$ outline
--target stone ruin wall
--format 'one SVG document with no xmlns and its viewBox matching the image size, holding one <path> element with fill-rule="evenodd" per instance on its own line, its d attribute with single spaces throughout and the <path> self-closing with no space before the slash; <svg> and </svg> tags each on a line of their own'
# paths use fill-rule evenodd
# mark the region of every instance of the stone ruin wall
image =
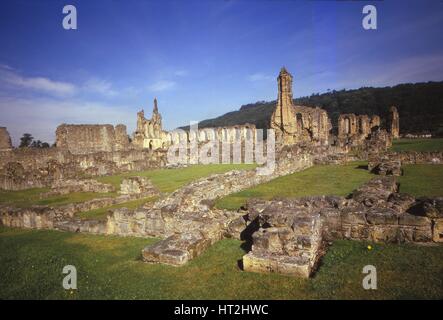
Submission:
<svg viewBox="0 0 443 320">
<path fill-rule="evenodd" d="M 232 143 L 239 141 L 252 140 L 256 139 L 257 135 L 256 125 L 247 123 L 246 124 L 221 127 L 216 127 L 200 128 L 197 130 L 189 129 L 191 130 L 174 130 L 168 133 L 168 141 L 172 144 L 180 143 L 181 141 L 190 142 L 194 141 L 201 142 L 215 141 L 221 143 L 227 142 Z"/>
<path fill-rule="evenodd" d="M 69 150 L 72 154 L 85 154 L 99 152 L 109 152 L 125 150 L 129 148 L 129 139 L 126 132 L 126 126 L 120 124 L 115 127 L 111 125 L 76 125 L 62 124 L 56 128 L 56 144 L 57 148 Z"/>
<path fill-rule="evenodd" d="M 348 138 L 354 136 L 360 136 L 365 139 L 371 132 L 373 128 L 380 126 L 380 117 L 376 115 L 370 117 L 366 115 L 344 114 L 340 114 L 338 121 L 338 138 Z"/>
<path fill-rule="evenodd" d="M 3 151 L 12 149 L 12 145 L 11 138 L 8 131 L 6 127 L 0 127 L 0 152 Z"/>
<path fill-rule="evenodd" d="M 33 148 L 22 148 L 0 153 L 0 189 L 9 190 L 20 190 L 38 187 L 48 187 L 53 181 L 61 179 L 72 179 L 84 176 L 95 176 L 115 174 L 122 172 L 147 170 L 147 169 L 164 167 L 166 164 L 166 152 L 161 150 L 131 150 L 108 152 L 99 152 L 87 154 L 73 154 L 67 150 L 56 148 L 45 148 L 41 149 Z"/>
</svg>

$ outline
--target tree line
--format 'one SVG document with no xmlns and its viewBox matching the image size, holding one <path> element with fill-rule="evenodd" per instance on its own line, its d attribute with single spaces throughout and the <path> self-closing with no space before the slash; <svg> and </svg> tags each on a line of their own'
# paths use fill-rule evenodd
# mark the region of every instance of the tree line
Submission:
<svg viewBox="0 0 443 320">
<path fill-rule="evenodd" d="M 382 88 L 366 87 L 350 90 L 329 90 L 325 93 L 316 93 L 309 96 L 294 99 L 294 104 L 314 107 L 317 106 L 325 109 L 328 113 L 335 131 L 339 115 L 347 113 L 378 115 L 382 118 L 382 126 L 384 126 L 388 109 L 393 105 L 397 107 L 400 117 L 400 133 L 424 134 L 429 133 L 435 136 L 443 136 L 443 81 L 439 82 L 411 83 Z M 255 124 L 257 128 L 265 129 L 269 127 L 270 120 L 276 101 L 261 101 L 244 105 L 237 111 L 230 112 L 213 119 L 204 120 L 198 123 L 200 128 L 211 127 L 229 126 L 248 123 Z"/>
</svg>

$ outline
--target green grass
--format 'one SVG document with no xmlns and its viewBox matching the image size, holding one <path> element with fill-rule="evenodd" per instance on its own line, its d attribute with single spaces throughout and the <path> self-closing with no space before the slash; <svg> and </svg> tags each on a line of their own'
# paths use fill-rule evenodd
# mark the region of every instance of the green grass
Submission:
<svg viewBox="0 0 443 320">
<path fill-rule="evenodd" d="M 82 192 L 72 193 L 64 195 L 55 196 L 47 197 L 49 198 L 40 199 L 40 193 L 48 192 L 49 188 L 35 188 L 31 189 L 16 191 L 10 191 L 0 190 L 0 204 L 4 204 L 11 205 L 18 207 L 29 207 L 33 205 L 43 205 L 58 206 L 65 205 L 71 203 L 83 202 L 97 198 L 104 197 L 114 196 L 116 193 L 104 193 Z"/>
<path fill-rule="evenodd" d="M 122 208 L 124 207 L 133 210 L 149 202 L 155 201 L 159 197 L 152 197 L 148 198 L 139 199 L 118 204 L 103 208 L 87 211 L 78 213 L 76 216 L 86 220 L 92 219 L 99 220 L 105 220 L 108 214 L 108 211 L 114 209 Z"/>
<path fill-rule="evenodd" d="M 211 164 L 209 165 L 195 165 L 184 168 L 172 169 L 158 169 L 139 172 L 133 172 L 110 176 L 105 176 L 97 178 L 98 181 L 111 184 L 118 190 L 121 182 L 125 177 L 132 176 L 140 176 L 149 178 L 156 187 L 162 192 L 172 192 L 184 185 L 192 181 L 212 174 L 221 173 L 236 169 L 252 169 L 257 166 L 254 164 Z"/>
<path fill-rule="evenodd" d="M 121 175 L 105 176 L 97 178 L 98 181 L 112 184 L 118 191 L 120 188 L 120 183 L 125 177 L 132 176 L 141 176 L 150 178 L 154 185 L 162 192 L 171 192 L 184 185 L 192 181 L 212 174 L 225 172 L 236 169 L 251 169 L 256 167 L 256 165 L 250 164 L 220 164 L 218 165 L 196 165 L 185 168 L 173 169 L 160 169 L 137 172 L 126 173 Z M 35 188 L 31 189 L 18 191 L 8 191 L 0 190 L 0 204 L 4 204 L 13 205 L 19 207 L 28 207 L 32 205 L 42 205 L 59 206 L 71 203 L 82 202 L 101 197 L 114 197 L 118 195 L 118 192 L 106 193 L 94 193 L 90 192 L 72 193 L 65 195 L 49 197 L 44 199 L 40 199 L 40 194 L 49 191 L 49 188 Z"/>
<path fill-rule="evenodd" d="M 255 187 L 238 192 L 217 200 L 216 206 L 223 209 L 236 210 L 245 204 L 248 198 L 255 198 L 270 199 L 278 197 L 284 198 L 308 196 L 329 195 L 333 195 L 346 196 L 362 184 L 372 178 L 377 176 L 370 173 L 365 168 L 366 162 L 353 162 L 345 165 L 325 165 L 315 166 L 303 171 L 281 177 Z M 404 165 L 404 176 L 397 177 L 399 183 L 401 192 L 409 193 L 417 197 L 424 196 L 443 196 L 443 165 Z"/>
<path fill-rule="evenodd" d="M 143 263 L 140 259 L 140 252 L 143 247 L 156 241 L 155 239 L 101 236 L 53 231 L 26 230 L 0 227 L 0 299 L 406 299 L 443 299 L 443 246 L 395 245 L 372 244 L 373 250 L 367 250 L 367 242 L 335 241 L 323 259 L 319 270 L 312 279 L 301 279 L 275 274 L 260 274 L 241 271 L 238 267 L 238 262 L 244 254 L 240 241 L 229 239 L 220 241 L 185 266 L 179 267 Z M 68 292 L 62 288 L 62 267 L 69 264 L 76 266 L 78 274 L 78 290 Z M 362 285 L 362 267 L 370 263 L 377 267 L 378 290 L 363 290 Z"/>
<path fill-rule="evenodd" d="M 393 145 L 391 149 L 393 151 L 416 151 L 420 152 L 425 151 L 443 151 L 443 138 L 433 138 L 431 139 L 402 139 L 394 140 Z"/>
<path fill-rule="evenodd" d="M 400 184 L 400 192 L 408 193 L 417 197 L 426 196 L 432 197 L 443 196 L 443 165 L 403 165 L 404 176 L 398 177 L 398 181 Z"/>
<path fill-rule="evenodd" d="M 234 210 L 245 204 L 248 198 L 256 198 L 271 199 L 277 197 L 284 197 L 282 198 L 322 195 L 347 195 L 362 184 L 375 176 L 365 169 L 366 162 L 353 162 L 345 165 L 321 165 L 312 167 L 300 172 L 277 178 L 269 182 L 239 192 L 220 199 L 216 203 L 216 207 L 227 209 Z"/>
</svg>

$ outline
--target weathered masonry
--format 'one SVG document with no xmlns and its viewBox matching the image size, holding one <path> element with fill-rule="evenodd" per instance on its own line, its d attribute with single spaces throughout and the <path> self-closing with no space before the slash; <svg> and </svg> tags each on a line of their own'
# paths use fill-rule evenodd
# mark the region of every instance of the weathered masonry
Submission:
<svg viewBox="0 0 443 320">
<path fill-rule="evenodd" d="M 10 136 L 7 130 L 8 129 L 4 127 L 0 127 L 0 151 L 7 151 L 11 149 L 12 149 L 12 145 Z"/>
<path fill-rule="evenodd" d="M 278 77 L 278 97 L 276 107 L 271 117 L 270 128 L 275 130 L 277 141 L 283 144 L 292 144 L 300 142 L 307 142 L 322 145 L 328 145 L 329 141 L 329 132 L 332 127 L 326 111 L 320 108 L 314 108 L 303 106 L 297 106 L 293 104 L 292 83 L 292 75 L 284 68 L 282 68 Z"/>
<path fill-rule="evenodd" d="M 84 154 L 100 152 L 109 152 L 125 150 L 129 149 L 129 141 L 125 125 L 120 124 L 115 127 L 111 125 L 77 125 L 61 124 L 56 131 L 56 148 L 68 150 L 73 154 Z"/>
</svg>

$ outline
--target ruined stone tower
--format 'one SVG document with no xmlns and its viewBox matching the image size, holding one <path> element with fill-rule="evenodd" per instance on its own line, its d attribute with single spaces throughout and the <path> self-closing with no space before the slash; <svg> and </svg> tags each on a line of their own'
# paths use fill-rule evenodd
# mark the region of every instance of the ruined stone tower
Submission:
<svg viewBox="0 0 443 320">
<path fill-rule="evenodd" d="M 286 145 L 302 142 L 311 142 L 326 145 L 328 144 L 329 132 L 332 127 L 326 111 L 318 107 L 314 108 L 303 106 L 297 106 L 293 104 L 292 83 L 292 76 L 283 66 L 278 77 L 278 96 L 277 103 L 271 118 L 270 128 L 275 130 L 277 142 L 281 144 Z"/>
<path fill-rule="evenodd" d="M 397 109 L 395 106 L 391 106 L 389 110 L 387 127 L 392 137 L 392 138 L 396 139 L 399 138 L 399 114 Z"/>
<path fill-rule="evenodd" d="M 271 127 L 276 131 L 276 135 L 292 134 L 296 133 L 296 128 L 291 120 L 294 116 L 292 113 L 293 100 L 292 89 L 292 76 L 283 66 L 277 79 L 278 81 L 278 96 L 276 108 L 272 116 L 271 123 Z"/>
</svg>

